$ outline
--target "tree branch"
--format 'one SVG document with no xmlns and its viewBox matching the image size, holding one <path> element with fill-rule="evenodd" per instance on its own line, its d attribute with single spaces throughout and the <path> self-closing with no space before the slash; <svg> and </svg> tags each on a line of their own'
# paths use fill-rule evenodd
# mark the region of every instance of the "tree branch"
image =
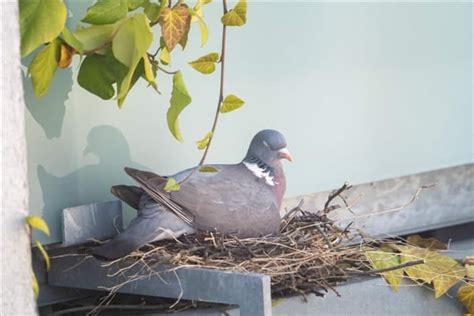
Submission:
<svg viewBox="0 0 474 316">
<path fill-rule="evenodd" d="M 195 172 L 195 171 L 200 169 L 204 164 L 211 144 L 214 137 L 220 112 L 220 108 L 224 97 L 224 85 L 225 63 L 225 59 L 226 37 L 226 26 L 227 25 L 223 24 L 222 31 L 221 49 L 220 62 L 221 66 L 220 81 L 219 95 L 215 114 L 214 119 L 211 130 L 211 135 L 208 142 L 203 154 L 197 167 L 191 171 L 189 175 L 182 181 L 179 183 L 181 184 L 185 183 Z M 226 0 L 223 0 L 223 13 L 224 15 L 228 12 Z"/>
</svg>

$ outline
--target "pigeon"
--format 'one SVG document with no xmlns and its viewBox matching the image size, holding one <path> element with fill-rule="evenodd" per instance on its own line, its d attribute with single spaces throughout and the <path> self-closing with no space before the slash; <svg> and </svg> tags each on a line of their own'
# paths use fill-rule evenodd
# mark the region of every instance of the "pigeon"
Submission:
<svg viewBox="0 0 474 316">
<path fill-rule="evenodd" d="M 253 137 L 246 155 L 242 161 L 236 164 L 225 164 L 205 165 L 213 168 L 215 172 L 205 172 L 202 168 L 194 167 L 165 178 L 150 171 L 143 171 L 126 167 L 125 172 L 138 183 L 138 186 L 119 185 L 112 187 L 111 192 L 120 199 L 138 211 L 137 216 L 125 230 L 106 243 L 95 248 L 92 253 L 96 258 L 104 260 L 114 260 L 125 256 L 148 243 L 165 239 L 177 238 L 184 234 L 191 234 L 200 231 L 215 231 L 240 238 L 255 237 L 278 233 L 281 220 L 279 211 L 286 188 L 285 177 L 281 159 L 292 161 L 292 156 L 288 150 L 284 136 L 279 131 L 267 129 L 259 132 Z M 179 190 L 167 192 L 163 189 L 170 177 L 181 184 Z"/>
</svg>

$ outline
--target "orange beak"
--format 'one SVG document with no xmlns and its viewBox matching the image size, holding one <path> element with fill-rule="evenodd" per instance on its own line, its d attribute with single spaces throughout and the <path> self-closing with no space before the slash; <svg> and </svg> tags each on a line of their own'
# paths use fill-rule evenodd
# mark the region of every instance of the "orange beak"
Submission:
<svg viewBox="0 0 474 316">
<path fill-rule="evenodd" d="M 293 161 L 293 157 L 290 152 L 289 152 L 287 148 L 284 148 L 279 150 L 280 158 L 282 159 L 286 159 L 291 162 Z"/>
</svg>

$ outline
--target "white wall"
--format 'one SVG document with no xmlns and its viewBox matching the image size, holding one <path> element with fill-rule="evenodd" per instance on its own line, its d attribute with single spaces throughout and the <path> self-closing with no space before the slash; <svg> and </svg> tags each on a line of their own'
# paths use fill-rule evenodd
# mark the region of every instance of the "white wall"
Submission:
<svg viewBox="0 0 474 316">
<path fill-rule="evenodd" d="M 0 198 L 2 205 L 0 213 L 1 232 L 0 241 L 0 260 L 1 264 L 0 277 L 0 295 L 1 315 L 36 315 L 36 306 L 32 288 L 31 275 L 31 261 L 30 240 L 25 225 L 25 219 L 28 214 L 28 195 L 27 172 L 25 128 L 25 111 L 20 72 L 20 47 L 18 15 L 18 4 L 16 0 L 1 4 L 1 39 L 0 43 L 1 77 L 1 126 L 2 133 L 0 137 L 2 145 L 1 157 L 2 173 L 0 182 L 1 190 Z"/>
<path fill-rule="evenodd" d="M 222 116 L 208 162 L 233 162 L 241 159 L 253 134 L 262 128 L 275 128 L 283 131 L 297 161 L 286 166 L 288 185 L 287 197 L 330 189 L 344 182 L 359 183 L 461 164 L 473 161 L 472 67 L 472 3 L 323 3 L 286 1 L 279 3 L 249 2 L 247 26 L 229 29 L 225 94 L 235 93 L 247 102 L 240 111 Z M 173 57 L 174 69 L 181 67 L 194 103 L 182 113 L 181 120 L 185 144 L 177 143 L 168 133 L 165 115 L 168 105 L 171 77 L 159 74 L 158 82 L 163 94 L 159 96 L 142 83 L 130 94 L 123 109 L 119 111 L 113 101 L 102 101 L 80 88 L 72 77 L 77 75 L 77 60 L 72 68 L 59 73 L 50 92 L 42 100 L 32 96 L 30 82 L 25 84 L 28 109 L 27 125 L 30 177 L 30 206 L 33 212 L 43 215 L 53 228 L 52 242 L 60 240 L 59 211 L 62 207 L 110 199 L 108 192 L 110 185 L 128 180 L 121 171 L 124 164 L 144 166 L 163 174 L 173 173 L 196 163 L 200 156 L 194 144 L 210 127 L 217 100 L 218 73 L 206 77 L 191 69 L 186 62 L 212 51 L 219 51 L 221 9 L 218 3 L 207 6 L 206 18 L 210 28 L 210 41 L 204 49 L 199 48 L 198 29 L 191 30 L 189 52 Z M 88 7 L 87 1 L 68 1 L 73 27 Z M 83 155 L 83 149 L 90 144 L 91 154 Z"/>
</svg>

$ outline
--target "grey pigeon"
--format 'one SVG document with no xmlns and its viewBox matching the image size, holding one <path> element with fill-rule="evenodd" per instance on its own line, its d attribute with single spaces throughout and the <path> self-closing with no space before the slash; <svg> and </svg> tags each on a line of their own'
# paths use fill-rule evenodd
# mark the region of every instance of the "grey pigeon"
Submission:
<svg viewBox="0 0 474 316">
<path fill-rule="evenodd" d="M 286 148 L 286 141 L 280 132 L 273 130 L 262 130 L 254 136 L 245 157 L 240 163 L 232 164 L 208 165 L 216 168 L 219 172 L 203 172 L 196 170 L 190 177 L 185 179 L 195 168 L 188 169 L 171 176 L 178 182 L 185 180 L 178 191 L 165 192 L 164 187 L 168 178 L 153 173 L 129 168 L 125 168 L 126 173 L 139 183 L 139 187 L 121 185 L 112 187 L 112 193 L 138 211 L 137 216 L 124 231 L 108 242 L 94 249 L 93 255 L 98 258 L 110 260 L 122 257 L 148 243 L 164 239 L 174 238 L 201 230 L 212 230 L 241 237 L 254 237 L 277 233 L 280 225 L 279 211 L 286 187 L 285 178 L 281 159 L 292 160 L 292 156 Z"/>
</svg>

